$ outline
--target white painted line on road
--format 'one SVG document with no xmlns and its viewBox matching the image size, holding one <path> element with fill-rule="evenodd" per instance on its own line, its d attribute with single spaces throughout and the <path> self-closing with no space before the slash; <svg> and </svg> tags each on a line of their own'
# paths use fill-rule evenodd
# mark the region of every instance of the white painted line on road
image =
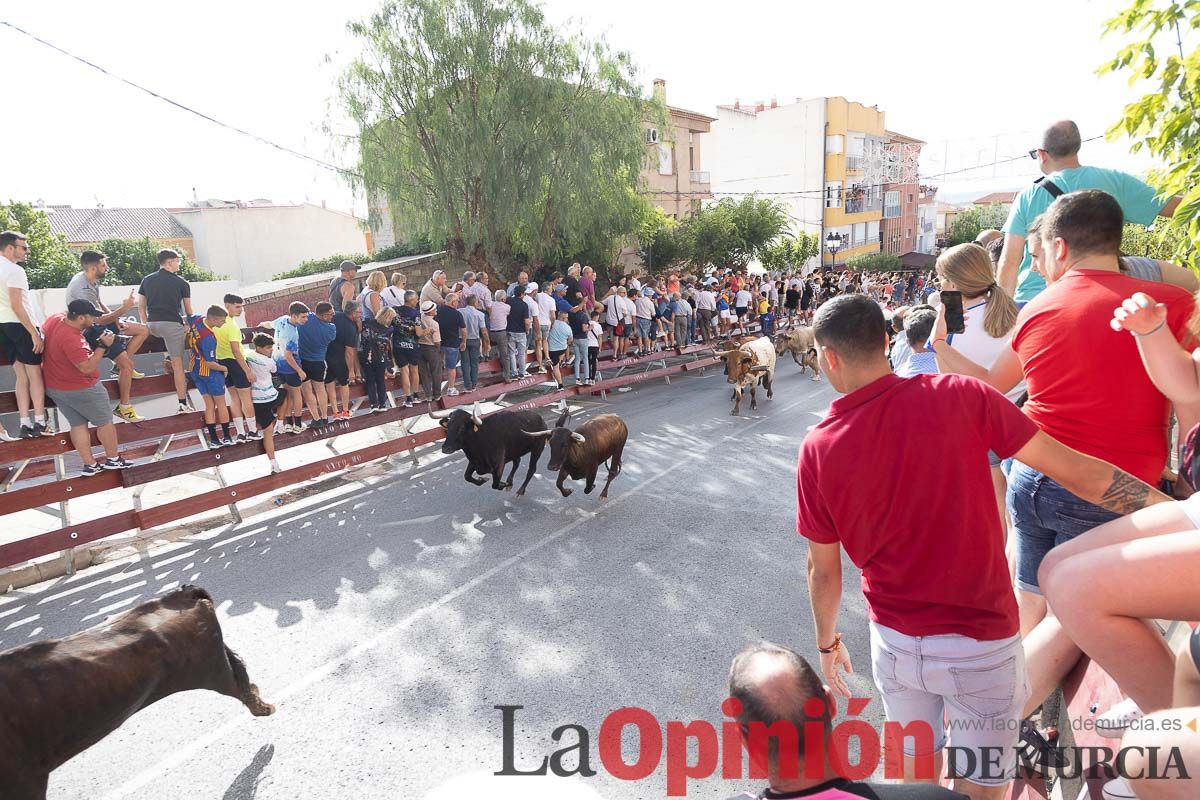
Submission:
<svg viewBox="0 0 1200 800">
<path fill-rule="evenodd" d="M 311 687 L 393 636 L 405 630 L 432 612 L 450 603 L 521 561 L 527 556 L 558 540 L 595 516 L 598 512 L 577 519 L 522 550 L 425 606 L 414 611 L 396 623 L 315 669 L 277 693 L 263 691 L 264 699 L 277 705 L 277 714 L 283 713 L 286 701 Z M 230 733 L 256 719 L 243 711 L 136 776 L 105 796 L 105 800 L 124 798 L 186 762 L 207 747 L 228 737 Z M 607 509 L 641 492 L 648 486 L 687 463 L 701 458 L 703 454 L 745 434 L 746 430 L 777 418 L 773 415 L 753 421 L 745 427 L 710 444 L 701 451 L 688 453 L 676 463 L 645 479 L 635 487 L 607 502 Z M 782 414 L 808 401 L 822 390 L 817 390 L 777 411 Z"/>
</svg>

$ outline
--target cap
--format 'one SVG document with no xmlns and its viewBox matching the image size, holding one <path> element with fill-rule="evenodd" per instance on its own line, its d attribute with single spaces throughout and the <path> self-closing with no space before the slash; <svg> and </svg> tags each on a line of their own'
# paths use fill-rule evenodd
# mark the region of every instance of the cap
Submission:
<svg viewBox="0 0 1200 800">
<path fill-rule="evenodd" d="M 74 316 L 86 315 L 91 316 L 102 316 L 102 312 L 93 305 L 89 300 L 73 300 L 68 304 L 67 309 L 68 313 Z"/>
<path fill-rule="evenodd" d="M 537 282 L 529 282 L 526 287 L 526 293 L 536 292 L 539 288 Z"/>
<path fill-rule="evenodd" d="M 435 302 L 430 300 L 422 301 L 421 306 L 420 306 L 422 313 L 429 313 L 435 311 L 437 306 Z"/>
<path fill-rule="evenodd" d="M 340 265 L 340 271 L 358 270 L 359 266 L 355 262 L 351 260 L 343 260 Z"/>
<path fill-rule="evenodd" d="M 655 292 L 651 287 L 646 287 L 643 291 L 643 295 L 647 297 L 651 297 L 655 296 Z"/>
</svg>

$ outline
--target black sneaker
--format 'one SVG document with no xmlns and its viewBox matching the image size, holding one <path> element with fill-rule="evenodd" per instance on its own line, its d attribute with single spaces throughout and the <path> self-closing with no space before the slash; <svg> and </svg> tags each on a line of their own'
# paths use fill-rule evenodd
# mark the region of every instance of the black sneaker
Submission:
<svg viewBox="0 0 1200 800">
<path fill-rule="evenodd" d="M 19 436 L 22 439 L 35 439 L 39 437 L 36 425 L 31 426 L 21 425 Z"/>
<path fill-rule="evenodd" d="M 250 441 L 260 441 L 265 437 L 261 430 L 255 430 L 250 432 L 246 435 L 246 439 Z"/>
<path fill-rule="evenodd" d="M 47 424 L 39 423 L 35 422 L 34 429 L 37 435 L 43 437 L 52 437 L 56 435 L 55 430 Z"/>
<path fill-rule="evenodd" d="M 109 458 L 97 465 L 106 470 L 119 470 L 128 468 L 133 466 L 133 464 L 122 457 L 115 458 Z"/>
<path fill-rule="evenodd" d="M 89 477 L 97 475 L 101 473 L 103 469 L 99 463 L 94 463 L 92 464 L 84 465 L 81 471 L 81 477 Z"/>
<path fill-rule="evenodd" d="M 402 405 L 404 408 L 413 408 L 413 401 L 409 398 L 404 398 Z"/>
<path fill-rule="evenodd" d="M 229 447 L 233 446 L 237 443 L 231 439 L 227 438 L 223 438 L 217 441 L 220 447 Z"/>
<path fill-rule="evenodd" d="M 1071 767 L 1063 749 L 1053 746 L 1033 723 L 1028 720 L 1022 720 L 1017 750 L 1017 769 L 1024 768 L 1043 776 L 1058 776 Z"/>
</svg>

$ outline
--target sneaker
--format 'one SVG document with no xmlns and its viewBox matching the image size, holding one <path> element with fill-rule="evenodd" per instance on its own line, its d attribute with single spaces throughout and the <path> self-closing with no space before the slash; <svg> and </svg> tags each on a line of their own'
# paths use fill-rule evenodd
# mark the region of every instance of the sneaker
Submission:
<svg viewBox="0 0 1200 800">
<path fill-rule="evenodd" d="M 119 470 L 128 468 L 133 466 L 133 464 L 120 456 L 116 458 L 108 458 L 103 462 L 98 464 L 98 466 L 106 470 Z"/>
<path fill-rule="evenodd" d="M 192 413 L 196 410 L 189 402 L 179 402 L 177 408 L 177 414 L 181 414 Z"/>
<path fill-rule="evenodd" d="M 300 434 L 304 432 L 308 427 L 303 423 L 299 423 L 297 424 L 293 424 L 289 432 L 293 434 Z"/>
<path fill-rule="evenodd" d="M 271 474 L 277 474 L 283 471 L 277 463 L 271 463 L 270 470 Z"/>
<path fill-rule="evenodd" d="M 92 464 L 84 465 L 81 471 L 81 477 L 88 477 L 100 474 L 104 470 L 99 463 L 94 463 Z"/>
<path fill-rule="evenodd" d="M 290 425 L 285 423 L 281 421 L 277 421 L 274 425 L 274 433 L 279 434 L 290 433 Z"/>
<path fill-rule="evenodd" d="M 132 379 L 137 380 L 142 379 L 146 377 L 145 373 L 140 372 L 135 369 L 131 369 L 131 375 Z"/>
<path fill-rule="evenodd" d="M 1043 776 L 1058 776 L 1070 766 L 1063 750 L 1052 745 L 1029 720 L 1022 720 L 1018 745 L 1017 764 L 1019 769 L 1023 767 Z"/>
<path fill-rule="evenodd" d="M 118 404 L 114 409 L 114 415 L 126 422 L 137 422 L 144 421 L 144 418 L 140 416 L 132 405 L 126 406 Z"/>
<path fill-rule="evenodd" d="M 1132 699 L 1126 699 L 1116 704 L 1106 712 L 1096 717 L 1095 724 L 1095 732 L 1101 737 L 1111 739 L 1120 739 L 1136 720 L 1140 719 L 1143 715 L 1142 711 Z"/>
<path fill-rule="evenodd" d="M 223 447 L 230 447 L 235 445 L 237 443 L 233 440 L 228 438 L 223 438 L 218 441 L 218 446 Z"/>
<path fill-rule="evenodd" d="M 1126 779 L 1122 777 L 1118 777 L 1105 783 L 1102 789 L 1102 797 L 1106 800 L 1137 800 L 1137 796 L 1133 791 Z"/>
<path fill-rule="evenodd" d="M 459 392 L 457 388 L 452 387 L 446 392 L 447 396 L 458 396 Z"/>
<path fill-rule="evenodd" d="M 246 442 L 249 440 L 247 435 L 243 434 L 237 434 L 232 437 L 232 442 L 235 444 L 241 444 Z"/>
<path fill-rule="evenodd" d="M 21 424 L 19 436 L 22 439 L 35 439 L 39 437 L 39 434 L 37 430 L 38 425 L 27 426 Z"/>
<path fill-rule="evenodd" d="M 307 426 L 311 429 L 316 429 L 318 430 L 325 427 L 327 423 L 324 419 L 315 419 Z"/>
<path fill-rule="evenodd" d="M 413 403 L 411 399 L 405 398 L 402 404 L 403 408 L 413 408 Z"/>
<path fill-rule="evenodd" d="M 52 437 L 56 435 L 56 433 L 53 428 L 49 423 L 39 423 L 35 422 L 33 427 L 38 436 L 45 437 Z"/>
<path fill-rule="evenodd" d="M 255 430 L 250 432 L 246 436 L 246 441 L 260 441 L 265 437 L 261 430 Z"/>
<path fill-rule="evenodd" d="M 372 406 L 370 409 L 370 413 L 374 414 L 379 413 L 386 409 L 376 406 Z"/>
</svg>

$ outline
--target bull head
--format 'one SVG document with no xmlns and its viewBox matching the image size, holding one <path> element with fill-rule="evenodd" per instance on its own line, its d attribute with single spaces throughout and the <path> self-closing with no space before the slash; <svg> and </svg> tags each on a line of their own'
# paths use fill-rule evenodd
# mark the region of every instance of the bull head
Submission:
<svg viewBox="0 0 1200 800">
<path fill-rule="evenodd" d="M 448 428 L 448 418 L 456 411 L 462 410 L 460 409 L 447 409 L 443 410 L 437 410 L 429 412 L 430 419 L 437 419 L 442 428 Z M 477 432 L 483 423 L 479 407 L 479 401 L 476 401 L 471 409 L 470 414 L 474 428 Z"/>
</svg>

